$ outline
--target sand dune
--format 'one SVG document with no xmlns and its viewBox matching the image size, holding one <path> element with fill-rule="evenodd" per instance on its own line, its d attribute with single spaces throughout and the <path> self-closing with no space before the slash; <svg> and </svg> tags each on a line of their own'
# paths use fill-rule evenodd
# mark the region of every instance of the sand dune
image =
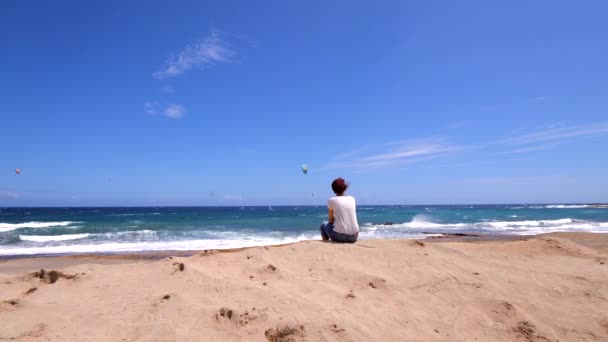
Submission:
<svg viewBox="0 0 608 342">
<path fill-rule="evenodd" d="M 517 241 L 457 242 L 398 240 L 365 240 L 352 245 L 310 241 L 275 247 L 259 247 L 228 252 L 208 251 L 189 257 L 169 257 L 155 262 L 125 259 L 114 262 L 104 257 L 59 259 L 4 261 L 0 266 L 0 340 L 39 341 L 353 341 L 608 341 L 608 234 L 551 234 Z M 39 265 L 56 268 L 41 271 Z"/>
</svg>

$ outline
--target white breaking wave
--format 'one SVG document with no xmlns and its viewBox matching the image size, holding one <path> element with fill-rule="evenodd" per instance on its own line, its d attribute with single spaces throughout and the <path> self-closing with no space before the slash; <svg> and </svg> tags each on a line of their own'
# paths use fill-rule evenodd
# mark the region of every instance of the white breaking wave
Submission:
<svg viewBox="0 0 608 342">
<path fill-rule="evenodd" d="M 251 237 L 235 240 L 197 240 L 175 241 L 162 241 L 140 242 L 88 244 L 35 247 L 27 247 L 29 248 L 5 246 L 0 251 L 0 255 L 6 256 L 13 255 L 57 254 L 92 253 L 142 252 L 147 251 L 176 251 L 193 250 L 216 249 L 227 249 L 247 247 L 284 244 L 313 239 L 320 239 L 320 235 L 312 235 L 308 236 L 303 234 L 297 237 L 278 238 Z"/>
<path fill-rule="evenodd" d="M 537 221 L 533 220 L 521 221 L 503 221 L 478 223 L 475 225 L 489 225 L 493 227 L 499 228 L 520 227 L 528 227 L 551 226 L 568 225 L 575 221 L 569 218 L 565 219 L 551 220 L 541 220 Z"/>
<path fill-rule="evenodd" d="M 150 230 L 140 230 L 138 231 L 126 231 L 110 233 L 100 233 L 96 234 L 92 233 L 72 234 L 58 235 L 19 235 L 19 239 L 23 241 L 40 242 L 42 243 L 45 242 L 64 241 L 82 239 L 92 237 L 104 237 L 111 240 L 120 239 L 127 237 L 152 238 L 157 237 L 157 232 Z"/>
<path fill-rule="evenodd" d="M 52 222 L 38 222 L 32 221 L 34 222 L 16 223 L 15 224 L 9 223 L 0 223 L 0 232 L 4 232 L 24 228 L 44 228 L 56 226 L 67 226 L 73 223 L 78 223 L 70 221 Z"/>
<path fill-rule="evenodd" d="M 423 216 L 418 215 L 410 222 L 389 225 L 368 223 L 362 226 L 363 235 L 373 235 L 381 238 L 383 237 L 398 236 L 398 231 L 403 230 L 410 233 L 440 231 L 444 232 L 481 231 L 527 235 L 534 235 L 544 233 L 566 231 L 601 232 L 608 232 L 608 222 L 597 222 L 581 220 L 575 220 L 568 218 L 553 220 L 499 221 L 492 221 L 473 223 L 437 223 L 426 221 Z"/>
<path fill-rule="evenodd" d="M 128 231 L 112 232 L 108 233 L 98 234 L 96 235 L 102 235 L 108 237 L 115 237 L 134 236 L 149 237 L 158 235 L 157 234 L 157 232 L 152 230 L 139 230 L 135 231 Z"/>
<path fill-rule="evenodd" d="M 81 239 L 85 238 L 90 236 L 90 234 L 67 234 L 65 235 L 46 236 L 26 235 L 19 235 L 19 239 L 23 241 L 43 242 L 56 241 L 63 241 Z"/>
<path fill-rule="evenodd" d="M 556 209 L 581 208 L 586 208 L 590 206 L 588 205 L 566 205 L 560 204 L 558 205 L 546 205 L 545 208 Z"/>
</svg>

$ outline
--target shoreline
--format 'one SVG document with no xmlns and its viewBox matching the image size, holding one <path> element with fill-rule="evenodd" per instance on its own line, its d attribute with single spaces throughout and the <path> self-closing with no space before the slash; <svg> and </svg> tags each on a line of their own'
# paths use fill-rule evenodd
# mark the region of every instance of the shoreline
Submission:
<svg viewBox="0 0 608 342">
<path fill-rule="evenodd" d="M 174 250 L 104 253 L 53 254 L 45 254 L 0 256 L 0 276 L 4 270 L 22 270 L 26 268 L 61 268 L 74 266 L 82 264 L 91 263 L 107 265 L 142 262 L 153 262 L 168 258 L 186 258 L 194 256 L 200 253 L 235 253 L 258 248 L 277 248 L 312 242 L 341 245 L 345 243 L 316 240 L 304 240 L 282 244 L 254 246 L 220 249 L 196 250 Z M 591 241 L 601 237 L 600 241 L 605 241 L 608 247 L 608 233 L 568 232 L 558 232 L 533 235 L 489 234 L 480 233 L 472 234 L 461 233 L 451 234 L 444 234 L 444 236 L 430 236 L 424 239 L 403 238 L 399 239 L 375 239 L 359 240 L 353 244 L 365 247 L 365 243 L 371 241 L 403 241 L 407 242 L 418 241 L 432 244 L 453 243 L 480 243 L 525 241 L 533 239 L 540 239 L 554 237 L 565 237 L 587 246 L 595 246 Z"/>
<path fill-rule="evenodd" d="M 80 253 L 61 253 L 39 254 L 5 255 L 0 255 L 0 264 L 4 261 L 31 259 L 60 258 L 96 258 L 119 259 L 146 260 L 158 260 L 169 256 L 188 257 L 207 250 L 165 250 L 143 251 L 121 252 L 102 252 Z M 462 233 L 442 234 L 442 236 L 435 236 L 435 233 L 422 232 L 422 234 L 427 234 L 430 236 L 419 240 L 428 242 L 467 241 L 471 242 L 478 241 L 494 241 L 503 240 L 507 241 L 523 239 L 539 235 L 525 235 L 503 234 L 481 233 Z M 280 244 L 217 249 L 208 249 L 219 252 L 235 252 L 258 247 L 277 247 L 295 244 L 307 241 L 321 241 L 319 240 L 304 240 Z M 400 238 L 396 239 L 361 239 L 356 242 L 358 243 L 371 240 L 417 240 L 413 238 Z"/>
</svg>

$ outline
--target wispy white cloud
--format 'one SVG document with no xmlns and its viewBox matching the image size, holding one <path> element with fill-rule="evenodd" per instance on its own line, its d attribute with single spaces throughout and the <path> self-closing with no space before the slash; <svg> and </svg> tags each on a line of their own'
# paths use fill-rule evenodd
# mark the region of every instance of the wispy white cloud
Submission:
<svg viewBox="0 0 608 342">
<path fill-rule="evenodd" d="M 550 148 L 552 144 L 555 145 L 562 142 L 577 138 L 608 134 L 608 122 L 602 122 L 587 125 L 569 126 L 565 126 L 562 122 L 561 124 L 542 129 L 530 133 L 512 136 L 497 142 L 500 144 L 518 146 L 539 144 L 540 145 L 521 148 L 524 152 L 527 148 L 531 152 L 533 149 L 538 150 Z"/>
<path fill-rule="evenodd" d="M 155 116 L 160 115 L 173 119 L 181 119 L 184 115 L 186 111 L 185 107 L 181 105 L 177 104 L 170 104 L 163 108 L 158 102 L 146 102 L 144 105 L 144 109 L 147 114 Z"/>
<path fill-rule="evenodd" d="M 434 155 L 446 152 L 452 149 L 451 147 L 440 144 L 424 144 L 420 145 L 409 145 L 402 146 L 396 150 L 388 153 L 382 153 L 369 156 L 359 159 L 364 162 L 371 162 L 394 161 L 408 159 L 415 157 Z"/>
<path fill-rule="evenodd" d="M 352 168 L 356 171 L 376 170 L 380 168 L 387 168 L 406 165 L 431 159 L 457 151 L 465 149 L 467 147 L 453 145 L 445 143 L 443 139 L 433 138 L 423 140 L 395 142 L 374 146 L 369 146 L 364 149 L 357 150 L 338 155 L 333 160 L 323 167 L 323 169 Z"/>
<path fill-rule="evenodd" d="M 171 104 L 169 105 L 168 105 L 164 112 L 165 116 L 172 119 L 178 119 L 182 118 L 186 111 L 184 107 L 180 105 L 175 104 Z"/>
<path fill-rule="evenodd" d="M 221 38 L 217 30 L 212 30 L 209 35 L 198 41 L 192 44 L 188 45 L 183 49 L 169 58 L 165 63 L 164 67 L 154 73 L 153 76 L 158 79 L 164 79 L 174 77 L 192 69 L 204 69 L 219 64 L 232 63 L 237 52 L 232 49 L 227 41 Z"/>
<path fill-rule="evenodd" d="M 517 158 L 497 159 L 489 159 L 485 158 L 480 160 L 476 160 L 468 161 L 453 163 L 448 163 L 438 166 L 444 168 L 471 168 L 475 167 L 475 168 L 483 166 L 492 165 L 504 165 L 510 163 L 518 163 L 531 160 L 531 157 L 515 157 Z"/>
<path fill-rule="evenodd" d="M 548 150 L 560 145 L 561 144 L 555 143 L 548 143 L 550 144 L 533 145 L 515 149 L 503 152 L 498 153 L 499 155 L 518 154 L 533 152 Z"/>
<path fill-rule="evenodd" d="M 572 126 L 568 126 L 562 121 L 550 125 L 546 125 L 538 127 L 532 132 L 516 134 L 504 139 L 497 141 L 496 144 L 511 148 L 511 150 L 505 151 L 497 154 L 518 154 L 548 150 L 580 138 L 598 136 L 604 135 L 608 134 L 608 122 L 600 122 L 592 124 Z"/>
</svg>

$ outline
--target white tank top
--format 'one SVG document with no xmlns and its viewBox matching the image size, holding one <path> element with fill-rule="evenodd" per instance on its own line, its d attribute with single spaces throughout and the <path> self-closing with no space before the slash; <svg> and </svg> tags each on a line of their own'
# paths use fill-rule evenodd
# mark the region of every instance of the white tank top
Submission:
<svg viewBox="0 0 608 342">
<path fill-rule="evenodd" d="M 345 234 L 353 235 L 359 232 L 359 227 L 356 214 L 356 205 L 354 197 L 350 196 L 337 196 L 329 198 L 328 202 L 328 207 L 333 210 L 334 222 L 334 231 Z"/>
</svg>

